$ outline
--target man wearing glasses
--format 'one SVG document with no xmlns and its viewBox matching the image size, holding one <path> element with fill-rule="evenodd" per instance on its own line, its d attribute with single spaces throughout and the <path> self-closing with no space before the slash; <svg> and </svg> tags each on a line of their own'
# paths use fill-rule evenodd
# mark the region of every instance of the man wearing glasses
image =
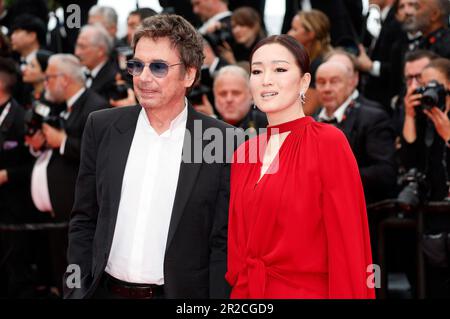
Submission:
<svg viewBox="0 0 450 319">
<path fill-rule="evenodd" d="M 210 127 L 225 136 L 226 124 L 196 112 L 184 97 L 198 79 L 203 59 L 202 40 L 195 30 L 184 18 L 174 15 L 158 15 L 146 19 L 134 35 L 134 57 L 127 64 L 128 72 L 133 76 L 134 92 L 140 105 L 95 112 L 90 116 L 84 134 L 80 168 L 69 230 L 68 271 L 65 276 L 66 298 L 224 298 L 228 296 L 228 287 L 225 281 L 227 229 L 229 190 L 229 166 L 224 159 L 218 162 L 207 162 L 201 157 L 211 141 L 203 141 L 197 130 L 200 123 L 200 134 Z"/>
</svg>

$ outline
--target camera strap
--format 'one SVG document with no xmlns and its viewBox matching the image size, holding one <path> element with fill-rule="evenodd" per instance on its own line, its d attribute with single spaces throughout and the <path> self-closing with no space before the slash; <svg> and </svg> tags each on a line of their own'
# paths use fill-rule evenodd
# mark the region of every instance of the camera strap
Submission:
<svg viewBox="0 0 450 319">
<path fill-rule="evenodd" d="M 11 106 L 11 102 L 8 102 L 5 107 L 0 116 L 0 127 L 1 127 L 5 119 L 9 113 Z"/>
</svg>

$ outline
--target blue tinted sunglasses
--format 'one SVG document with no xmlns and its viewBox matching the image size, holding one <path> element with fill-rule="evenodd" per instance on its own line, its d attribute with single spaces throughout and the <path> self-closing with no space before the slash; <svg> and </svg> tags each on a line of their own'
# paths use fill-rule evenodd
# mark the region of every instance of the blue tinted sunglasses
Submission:
<svg viewBox="0 0 450 319">
<path fill-rule="evenodd" d="M 177 65 L 181 65 L 184 63 L 178 63 L 172 64 L 170 65 L 164 62 L 152 62 L 148 64 L 148 65 L 151 72 L 155 77 L 162 78 L 166 76 L 168 74 L 169 68 Z M 141 61 L 137 60 L 130 59 L 132 60 L 127 61 L 127 70 L 130 75 L 134 76 L 138 76 L 143 72 L 144 68 L 147 64 Z"/>
</svg>

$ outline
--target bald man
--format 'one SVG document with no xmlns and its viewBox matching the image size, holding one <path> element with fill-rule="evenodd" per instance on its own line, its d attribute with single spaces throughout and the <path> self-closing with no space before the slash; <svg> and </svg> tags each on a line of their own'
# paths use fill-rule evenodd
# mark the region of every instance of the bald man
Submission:
<svg viewBox="0 0 450 319">
<path fill-rule="evenodd" d="M 373 103 L 362 97 L 356 88 L 358 83 L 357 77 L 349 64 L 334 60 L 330 60 L 320 65 L 316 73 L 316 87 L 322 107 L 317 117 L 318 121 L 329 123 L 336 126 L 344 132 L 349 142 L 357 160 L 364 188 L 367 203 L 370 203 L 393 197 L 396 183 L 396 171 L 394 159 L 395 148 L 394 144 L 395 136 L 391 121 L 387 113 L 376 107 L 369 106 Z"/>
</svg>

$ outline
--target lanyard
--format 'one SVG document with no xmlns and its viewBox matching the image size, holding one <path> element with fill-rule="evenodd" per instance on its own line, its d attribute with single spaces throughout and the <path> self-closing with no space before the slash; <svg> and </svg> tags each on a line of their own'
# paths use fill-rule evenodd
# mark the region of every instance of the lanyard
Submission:
<svg viewBox="0 0 450 319">
<path fill-rule="evenodd" d="M 9 112 L 11 107 L 11 102 L 9 102 L 5 107 L 3 111 L 0 116 L 0 128 L 3 123 Z"/>
</svg>

